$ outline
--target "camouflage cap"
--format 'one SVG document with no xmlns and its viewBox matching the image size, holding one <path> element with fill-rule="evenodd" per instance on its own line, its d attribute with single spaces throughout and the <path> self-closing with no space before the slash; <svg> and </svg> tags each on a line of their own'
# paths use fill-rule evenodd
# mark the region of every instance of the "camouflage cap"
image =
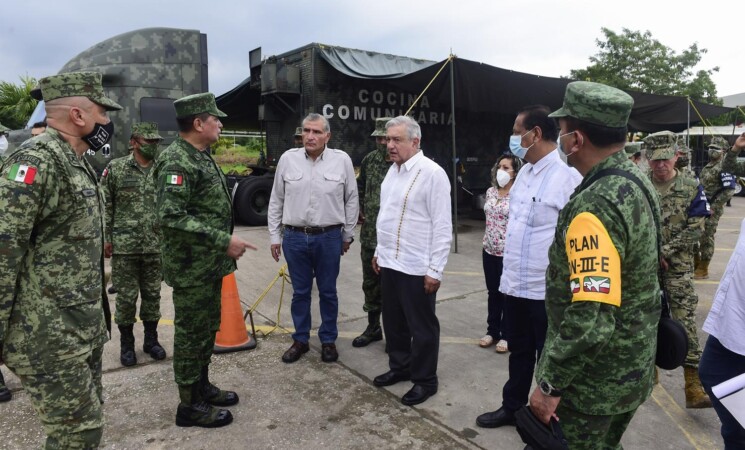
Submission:
<svg viewBox="0 0 745 450">
<path fill-rule="evenodd" d="M 582 81 L 577 81 L 567 84 L 562 107 L 549 115 L 549 117 L 559 118 L 568 116 L 601 126 L 619 128 L 627 126 L 629 116 L 634 103 L 633 98 L 622 90 L 598 83 Z"/>
<path fill-rule="evenodd" d="M 629 155 L 633 155 L 642 151 L 642 142 L 627 142 L 624 147 L 625 152 Z"/>
<path fill-rule="evenodd" d="M 294 137 L 301 137 L 303 133 L 302 127 L 297 127 L 295 131 Z"/>
<path fill-rule="evenodd" d="M 714 136 L 716 137 L 712 137 L 711 141 L 708 146 L 709 149 L 721 150 L 725 150 L 729 149 L 730 146 L 727 140 L 722 137 L 718 136 Z"/>
<path fill-rule="evenodd" d="M 373 137 L 383 136 L 382 137 L 386 136 L 386 125 L 388 121 L 392 120 L 392 117 L 381 117 L 375 119 L 375 131 L 370 135 Z"/>
<path fill-rule="evenodd" d="M 10 131 L 10 129 L 1 124 L 0 125 L 0 133 L 6 133 Z"/>
<path fill-rule="evenodd" d="M 217 117 L 226 117 L 228 116 L 217 108 L 214 94 L 207 92 L 208 93 L 203 93 L 186 96 L 174 101 L 174 105 L 176 110 L 176 114 L 177 118 L 193 116 L 204 113 L 208 113 Z"/>
<path fill-rule="evenodd" d="M 96 72 L 70 72 L 43 78 L 39 80 L 39 84 L 43 98 L 46 102 L 60 98 L 73 97 L 86 97 L 95 103 L 110 111 L 121 110 L 121 106 L 106 96 L 103 90 L 101 73 Z"/>
<path fill-rule="evenodd" d="M 646 156 L 647 160 L 668 160 L 674 157 L 678 149 L 677 142 L 677 137 L 673 132 L 667 131 L 662 131 L 651 134 L 644 139 L 644 143 L 646 144 Z"/>
<path fill-rule="evenodd" d="M 158 127 L 156 123 L 152 122 L 140 122 L 132 125 L 132 136 L 139 136 L 145 139 L 151 140 L 156 139 L 161 140 L 164 138 L 158 134 Z"/>
</svg>

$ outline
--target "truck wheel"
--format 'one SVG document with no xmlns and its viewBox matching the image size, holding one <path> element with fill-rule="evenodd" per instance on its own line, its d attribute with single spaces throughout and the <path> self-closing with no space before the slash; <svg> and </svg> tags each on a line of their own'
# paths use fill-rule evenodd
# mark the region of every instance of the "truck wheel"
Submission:
<svg viewBox="0 0 745 450">
<path fill-rule="evenodd" d="M 273 181 L 272 177 L 250 177 L 250 176 L 240 182 L 235 195 L 234 204 L 236 215 L 241 223 L 248 225 L 255 226 L 266 225 L 268 208 Z"/>
<path fill-rule="evenodd" d="M 745 196 L 744 190 L 742 184 L 741 185 L 739 178 L 735 184 L 734 195 L 739 196 Z"/>
</svg>

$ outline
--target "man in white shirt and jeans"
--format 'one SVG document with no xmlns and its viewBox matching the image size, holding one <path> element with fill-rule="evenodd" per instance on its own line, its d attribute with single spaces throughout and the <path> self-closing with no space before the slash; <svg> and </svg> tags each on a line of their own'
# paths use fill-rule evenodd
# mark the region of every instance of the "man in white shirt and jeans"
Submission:
<svg viewBox="0 0 745 450">
<path fill-rule="evenodd" d="M 479 415 L 476 420 L 478 426 L 488 428 L 515 424 L 514 413 L 521 407 L 527 404 L 536 361 L 540 358 L 546 336 L 547 322 L 545 307 L 545 282 L 549 248 L 553 240 L 559 213 L 583 177 L 561 159 L 557 150 L 558 127 L 554 119 L 547 117 L 551 110 L 542 104 L 522 108 L 515 119 L 510 145 L 511 152 L 527 162 L 519 172 L 510 193 L 510 206 L 500 290 L 505 296 L 503 319 L 505 326 L 506 340 L 510 343 L 509 378 L 503 389 L 503 404 L 498 410 Z"/>
<path fill-rule="evenodd" d="M 401 381 L 411 380 L 415 385 L 402 397 L 402 403 L 409 406 L 420 404 L 436 393 L 438 388 L 437 369 L 439 346 L 439 322 L 435 313 L 436 298 L 450 249 L 452 230 L 450 186 L 446 173 L 438 164 L 426 157 L 420 149 L 421 129 L 417 122 L 408 116 L 399 116 L 386 123 L 386 137 L 390 157 L 393 162 L 381 186 L 380 210 L 377 221 L 377 247 L 372 261 L 373 269 L 381 275 L 381 290 L 383 302 L 383 325 L 388 345 L 389 371 L 376 377 L 373 382 L 378 387 L 389 386 Z"/>
</svg>

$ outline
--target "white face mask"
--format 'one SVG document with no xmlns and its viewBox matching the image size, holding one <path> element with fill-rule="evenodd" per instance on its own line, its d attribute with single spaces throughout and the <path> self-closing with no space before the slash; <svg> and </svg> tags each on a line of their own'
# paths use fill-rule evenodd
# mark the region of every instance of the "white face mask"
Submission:
<svg viewBox="0 0 745 450">
<path fill-rule="evenodd" d="M 9 144 L 6 136 L 5 135 L 1 135 L 3 136 L 0 136 L 0 154 L 3 154 L 8 148 Z"/>
<path fill-rule="evenodd" d="M 505 186 L 510 182 L 511 178 L 510 174 L 506 171 L 502 169 L 498 169 L 497 171 L 496 178 L 497 183 L 499 187 L 503 187 Z"/>
</svg>

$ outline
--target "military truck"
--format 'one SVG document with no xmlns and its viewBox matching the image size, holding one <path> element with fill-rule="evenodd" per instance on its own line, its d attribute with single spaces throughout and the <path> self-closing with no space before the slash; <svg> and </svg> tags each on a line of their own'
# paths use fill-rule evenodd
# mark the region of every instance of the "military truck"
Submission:
<svg viewBox="0 0 745 450">
<path fill-rule="evenodd" d="M 131 126 L 134 122 L 147 121 L 158 123 L 160 133 L 168 144 L 178 135 L 173 103 L 174 99 L 208 90 L 207 51 L 207 36 L 196 30 L 165 28 L 147 28 L 124 33 L 103 41 L 78 54 L 63 66 L 59 73 L 79 71 L 96 71 L 102 73 L 103 84 L 106 94 L 124 108 L 120 111 L 109 113 L 115 129 L 114 136 L 109 144 L 96 153 L 89 150 L 86 157 L 100 174 L 111 159 L 127 155 Z M 30 137 L 31 124 L 45 119 L 44 102 L 40 101 L 30 119 L 26 130 L 13 131 L 10 140 L 17 144 Z"/>
</svg>

